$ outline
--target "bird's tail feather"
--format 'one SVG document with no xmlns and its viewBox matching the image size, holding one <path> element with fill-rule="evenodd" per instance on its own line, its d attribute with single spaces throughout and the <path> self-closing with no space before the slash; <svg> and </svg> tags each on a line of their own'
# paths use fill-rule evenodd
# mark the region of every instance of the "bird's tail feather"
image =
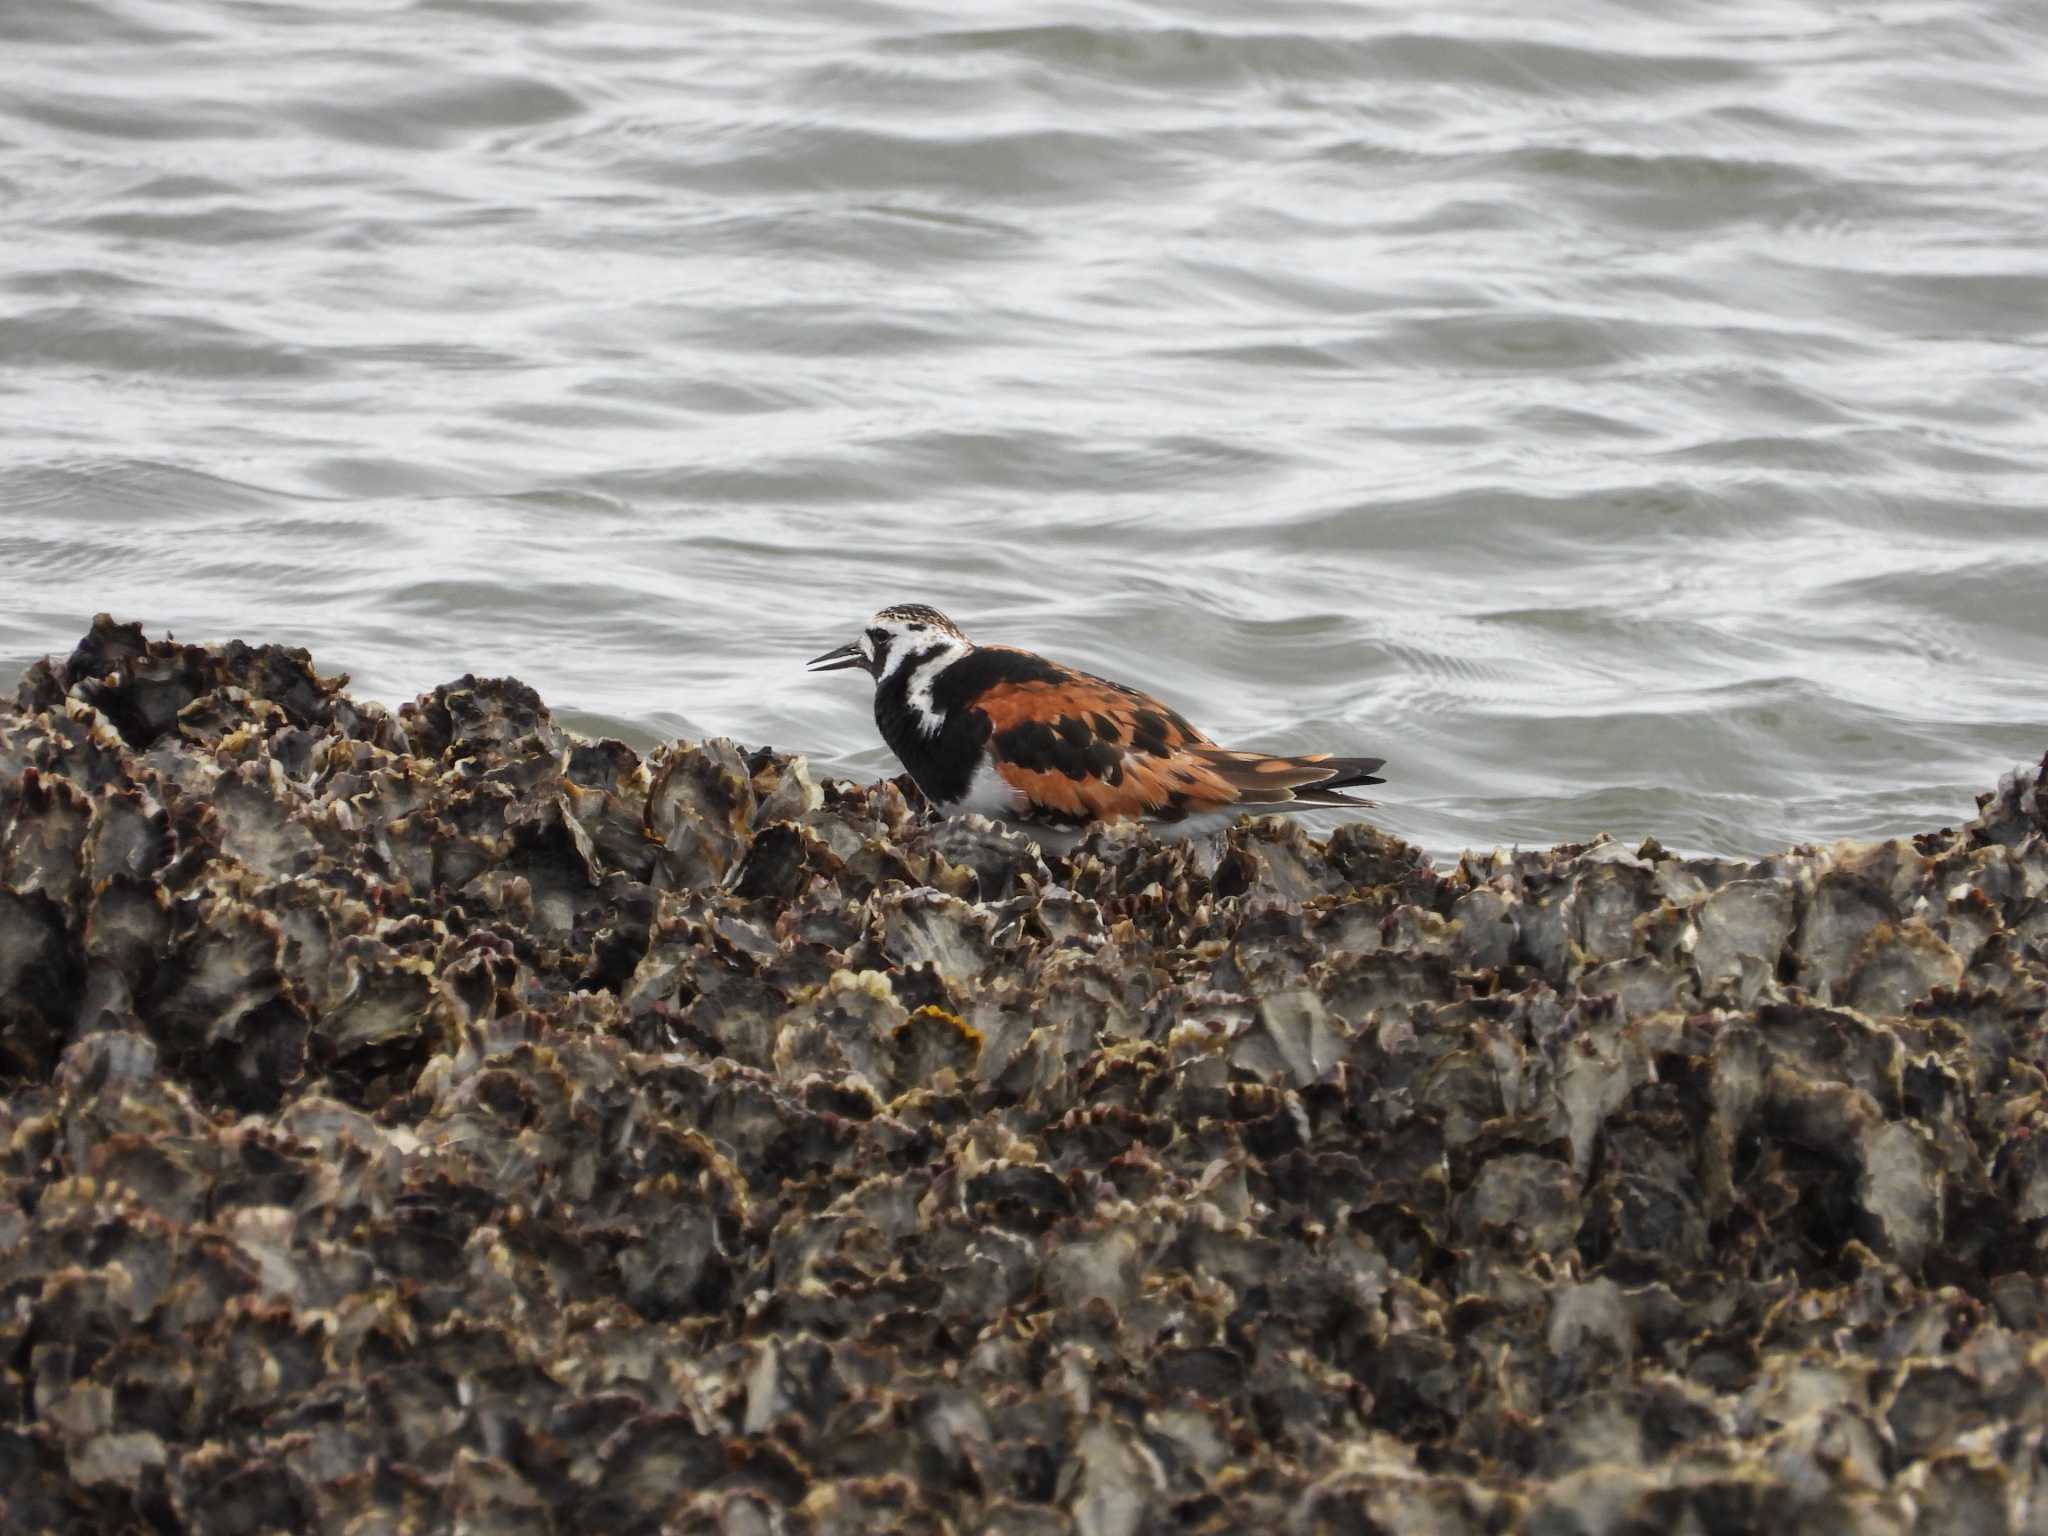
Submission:
<svg viewBox="0 0 2048 1536">
<path fill-rule="evenodd" d="M 1385 782 L 1374 774 L 1384 764 L 1384 759 L 1320 754 L 1289 756 L 1205 746 L 1193 749 L 1238 795 L 1237 803 L 1246 806 L 1331 806 L 1372 807 L 1375 802 L 1339 793 L 1342 789 Z"/>
</svg>

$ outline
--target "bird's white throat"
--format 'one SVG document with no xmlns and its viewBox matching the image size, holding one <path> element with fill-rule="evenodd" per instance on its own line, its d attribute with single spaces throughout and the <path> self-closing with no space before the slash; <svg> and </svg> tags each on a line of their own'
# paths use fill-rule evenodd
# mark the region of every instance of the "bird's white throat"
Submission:
<svg viewBox="0 0 2048 1536">
<path fill-rule="evenodd" d="M 963 643 L 952 646 L 918 665 L 908 678 L 907 700 L 918 721 L 920 730 L 927 736 L 934 735 L 944 726 L 944 718 L 935 708 L 933 690 L 939 674 L 969 648 Z"/>
<path fill-rule="evenodd" d="M 944 717 L 935 707 L 933 692 L 938 676 L 972 648 L 968 641 L 950 637 L 937 644 L 914 648 L 892 646 L 877 677 L 877 686 L 884 685 L 899 669 L 910 668 L 905 681 L 907 705 L 921 733 L 927 736 L 935 735 L 945 725 Z"/>
</svg>

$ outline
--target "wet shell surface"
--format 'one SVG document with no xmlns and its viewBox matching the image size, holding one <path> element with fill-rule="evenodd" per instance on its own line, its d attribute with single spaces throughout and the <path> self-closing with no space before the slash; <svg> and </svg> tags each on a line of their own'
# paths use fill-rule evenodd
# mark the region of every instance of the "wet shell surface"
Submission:
<svg viewBox="0 0 2048 1536">
<path fill-rule="evenodd" d="M 285 646 L 173 644 L 102 617 L 70 656 L 30 668 L 0 727 L 0 1527 L 39 1530 L 733 1533 L 1562 1532 L 2048 1530 L 2048 794 L 2039 768 L 2007 775 L 1964 827 L 1732 863 L 1610 843 L 1469 855 L 1450 869 L 1360 822 L 1320 842 L 1282 820 L 1248 821 L 1208 846 L 1104 828 L 1061 856 L 988 822 L 929 823 L 899 788 L 820 781 L 801 759 L 720 741 L 635 752 L 575 737 L 519 682 L 466 677 L 386 712 Z"/>
</svg>

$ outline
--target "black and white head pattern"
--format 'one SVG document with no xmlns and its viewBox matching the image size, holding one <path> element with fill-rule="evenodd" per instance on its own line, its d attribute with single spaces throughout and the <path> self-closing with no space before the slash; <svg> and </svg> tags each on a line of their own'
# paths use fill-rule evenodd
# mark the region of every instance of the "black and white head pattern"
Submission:
<svg viewBox="0 0 2048 1536">
<path fill-rule="evenodd" d="M 905 604 L 888 607 L 876 613 L 858 642 L 879 689 L 891 705 L 898 703 L 918 732 L 929 737 L 942 729 L 946 721 L 934 702 L 933 689 L 940 673 L 974 648 L 957 625 L 939 611 L 924 605 Z"/>
<path fill-rule="evenodd" d="M 937 610 L 923 605 L 907 604 L 885 608 L 873 616 L 858 642 L 878 685 L 907 667 L 916 668 L 936 658 L 950 659 L 969 650 L 969 642 L 956 624 Z"/>
</svg>

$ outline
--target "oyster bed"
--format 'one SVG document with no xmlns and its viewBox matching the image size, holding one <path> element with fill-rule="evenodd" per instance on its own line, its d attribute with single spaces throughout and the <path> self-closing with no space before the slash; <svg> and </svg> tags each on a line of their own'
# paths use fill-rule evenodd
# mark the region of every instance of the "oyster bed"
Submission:
<svg viewBox="0 0 2048 1536">
<path fill-rule="evenodd" d="M 1362 823 L 1319 843 L 1281 820 L 1245 823 L 1209 850 L 1108 830 L 1061 859 L 985 823 L 924 824 L 896 787 L 814 782 L 801 759 L 714 742 L 635 753 L 570 737 L 521 683 L 463 678 L 393 713 L 352 700 L 298 649 L 155 643 L 102 617 L 68 661 L 37 664 L 0 722 L 0 1528 L 199 1531 L 1298 1532 L 2048 1531 L 2048 1025 L 2048 794 L 2037 771 L 2008 776 L 1965 828 L 1737 863 L 1594 845 L 1467 858 L 1450 871 Z"/>
</svg>

